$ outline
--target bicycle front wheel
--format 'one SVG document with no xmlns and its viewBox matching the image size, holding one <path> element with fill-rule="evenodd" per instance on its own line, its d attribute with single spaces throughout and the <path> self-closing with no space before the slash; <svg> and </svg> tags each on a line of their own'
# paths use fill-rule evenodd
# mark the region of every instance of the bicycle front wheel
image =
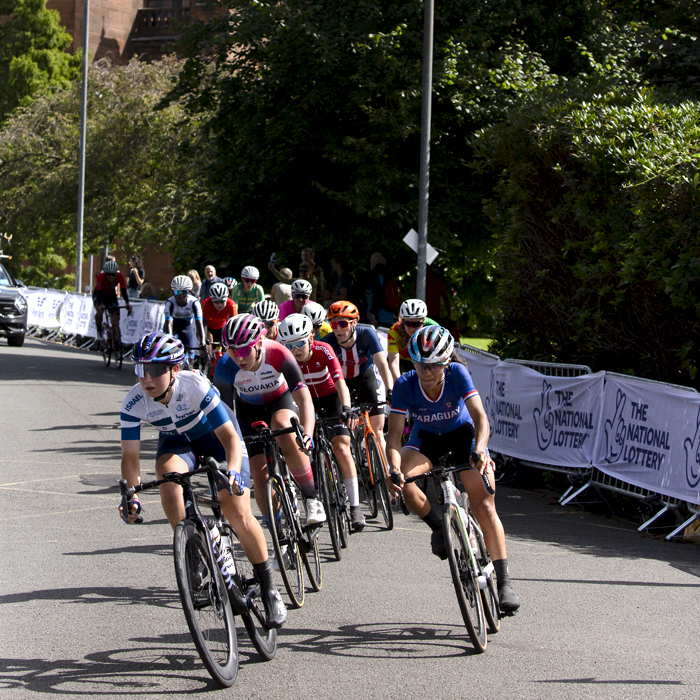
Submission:
<svg viewBox="0 0 700 700">
<path fill-rule="evenodd" d="M 238 653 L 236 632 L 233 614 L 223 578 L 217 566 L 211 571 L 207 555 L 207 548 L 192 521 L 184 520 L 177 524 L 174 536 L 174 547 L 175 569 L 179 592 L 188 626 L 199 655 L 211 676 L 223 687 L 229 687 L 235 682 L 238 669 Z"/>
<path fill-rule="evenodd" d="M 488 624 L 490 634 L 496 634 L 500 629 L 500 618 L 499 603 L 495 579 L 492 562 L 485 545 L 481 532 L 476 527 L 476 523 L 472 524 L 479 550 L 477 557 L 478 563 L 481 569 L 481 575 L 485 576 L 487 585 L 486 589 L 481 589 L 481 594 L 485 617 Z M 470 518 L 474 518 L 473 517 L 470 510 Z"/>
<path fill-rule="evenodd" d="M 123 347 L 120 342 L 116 348 L 114 352 L 115 358 L 115 365 L 117 369 L 121 370 L 123 362 Z"/>
<path fill-rule="evenodd" d="M 291 513 L 291 504 L 285 496 L 285 486 L 281 478 L 277 474 L 269 477 L 266 487 L 266 497 L 268 512 L 274 525 L 270 530 L 274 551 L 278 566 L 284 585 L 293 607 L 298 608 L 304 604 L 305 593 L 303 567 L 299 545 L 296 538 L 295 520 L 299 517 L 296 513 Z"/>
<path fill-rule="evenodd" d="M 103 361 L 105 366 L 109 368 L 111 361 L 111 350 L 109 345 L 109 341 L 107 341 L 106 340 L 107 344 L 103 349 Z"/>
<path fill-rule="evenodd" d="M 335 496 L 335 491 L 332 472 L 332 458 L 328 451 L 323 451 L 319 456 L 317 472 L 319 481 L 318 489 L 321 496 L 327 519 L 328 530 L 334 555 L 339 562 L 342 556 L 339 513 L 337 509 L 337 502 Z"/>
<path fill-rule="evenodd" d="M 347 548 L 349 535 L 351 524 L 349 508 L 349 502 L 346 488 L 341 476 L 340 469 L 334 454 L 331 454 L 330 469 L 329 473 L 330 477 L 331 491 L 334 500 L 338 518 L 340 543 L 342 548 Z"/>
<path fill-rule="evenodd" d="M 247 602 L 245 609 L 239 611 L 249 637 L 255 649 L 264 660 L 270 660 L 275 657 L 277 648 L 277 630 L 268 628 L 265 624 L 266 618 L 263 604 L 261 598 L 260 585 L 255 577 L 253 567 L 247 558 L 233 530 L 229 525 L 225 523 L 224 527 L 232 542 L 232 551 L 235 567 L 235 572 L 232 577 L 241 595 Z M 232 600 L 232 606 L 235 613 L 237 608 Z"/>
<path fill-rule="evenodd" d="M 477 575 L 472 566 L 468 542 L 465 538 L 457 510 L 454 506 L 450 505 L 443 517 L 444 535 L 453 583 L 462 616 L 471 641 L 476 651 L 480 653 L 486 650 L 487 643 L 486 624 L 480 589 L 478 583 Z"/>
<path fill-rule="evenodd" d="M 374 479 L 374 490 L 376 501 L 381 512 L 387 528 L 389 530 L 393 529 L 393 510 L 391 506 L 391 499 L 385 481 L 386 471 L 379 446 L 374 435 L 370 434 L 367 437 L 368 460 Z"/>
<path fill-rule="evenodd" d="M 320 591 L 322 584 L 322 577 L 321 562 L 318 544 L 318 540 L 319 526 L 308 526 L 303 529 L 305 536 L 304 540 L 300 544 L 300 550 L 309 579 L 309 583 L 314 591 Z M 304 502 L 305 520 L 309 517 L 305 500 Z"/>
</svg>

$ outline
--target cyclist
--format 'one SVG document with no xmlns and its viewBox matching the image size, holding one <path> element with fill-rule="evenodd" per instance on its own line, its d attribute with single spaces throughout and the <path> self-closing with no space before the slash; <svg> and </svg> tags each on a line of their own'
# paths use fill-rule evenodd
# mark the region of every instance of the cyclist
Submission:
<svg viewBox="0 0 700 700">
<path fill-rule="evenodd" d="M 267 329 L 267 338 L 271 340 L 276 340 L 278 335 L 278 328 L 279 308 L 277 304 L 270 300 L 264 300 L 259 302 L 252 308 L 251 313 L 261 319 L 264 323 Z"/>
<path fill-rule="evenodd" d="M 264 289 L 256 283 L 259 278 L 259 272 L 257 268 L 252 266 L 245 266 L 241 273 L 241 283 L 236 286 L 232 293 L 232 299 L 237 305 L 238 313 L 249 313 L 253 306 L 264 299 Z"/>
<path fill-rule="evenodd" d="M 232 297 L 233 290 L 234 290 L 237 284 L 237 282 L 235 278 L 228 276 L 230 277 L 225 277 L 223 281 L 226 285 L 229 291 L 229 297 Z"/>
<path fill-rule="evenodd" d="M 264 420 L 273 430 L 291 426 L 291 417 L 298 417 L 305 433 L 303 450 L 298 446 L 294 435 L 289 434 L 278 437 L 277 441 L 307 503 L 308 512 L 307 525 L 315 525 L 326 521 L 326 516 L 322 504 L 317 497 L 308 453 L 313 445 L 312 436 L 315 422 L 314 410 L 310 392 L 305 383 L 300 369 L 291 353 L 281 344 L 265 338 L 267 331 L 263 320 L 251 314 L 241 314 L 228 320 L 222 334 L 222 343 L 228 350 L 216 366 L 214 382 L 225 402 L 232 408 L 234 400 L 243 436 L 256 435 L 253 423 Z M 254 483 L 254 495 L 265 522 L 269 527 L 265 491 L 267 472 L 263 445 L 252 445 L 250 451 L 250 468 Z"/>
<path fill-rule="evenodd" d="M 393 380 L 387 364 L 386 354 L 373 327 L 358 327 L 359 311 L 355 305 L 346 301 L 338 301 L 329 306 L 328 317 L 333 332 L 322 339 L 333 348 L 339 359 L 348 388 L 354 400 L 359 403 L 377 402 L 379 385 L 374 370 L 375 364 L 385 386 L 387 403 L 391 404 Z M 376 406 L 369 411 L 371 425 L 376 435 L 381 449 L 386 450 L 383 429 L 385 420 L 383 406 Z"/>
<path fill-rule="evenodd" d="M 399 321 L 392 326 L 388 333 L 388 364 L 395 382 L 403 372 L 411 371 L 413 367 L 408 350 L 408 341 L 418 329 L 425 326 L 436 325 L 435 321 L 429 318 L 426 303 L 419 299 L 409 299 L 402 303 L 399 312 Z"/>
<path fill-rule="evenodd" d="M 330 334 L 332 330 L 330 325 L 326 319 L 327 314 L 325 309 L 320 303 L 310 301 L 302 307 L 301 313 L 307 316 L 311 321 L 313 325 L 313 340 L 319 340 L 326 335 Z"/>
<path fill-rule="evenodd" d="M 205 300 L 202 305 L 202 313 L 207 329 L 207 342 L 221 343 L 221 331 L 227 320 L 238 313 L 236 305 L 229 297 L 229 290 L 226 284 L 222 282 L 217 282 L 210 287 L 210 297 Z"/>
<path fill-rule="evenodd" d="M 348 494 L 353 531 L 361 531 L 367 524 L 359 506 L 359 489 L 356 469 L 350 449 L 350 432 L 345 424 L 351 419 L 350 396 L 337 356 L 327 343 L 315 340 L 313 335 L 314 329 L 311 319 L 303 314 L 290 314 L 279 326 L 279 341 L 289 349 L 299 365 L 312 397 L 314 407 L 317 414 L 338 420 L 333 426 L 334 436 L 331 441 Z"/>
<path fill-rule="evenodd" d="M 401 376 L 395 384 L 387 438 L 387 454 L 391 471 L 400 474 L 401 486 L 395 486 L 389 477 L 385 482 L 393 494 L 403 490 L 406 503 L 432 530 L 431 545 L 433 553 L 442 559 L 447 557 L 441 517 L 434 511 L 426 496 L 415 483 L 405 484 L 403 478 L 428 472 L 448 452 L 463 454 L 475 452 L 480 456 L 473 470 L 462 471 L 460 475 L 472 509 L 483 531 L 485 543 L 493 562 L 497 577 L 500 610 L 505 613 L 514 613 L 521 604 L 510 582 L 503 526 L 496 511 L 494 496 L 488 494 L 484 488 L 480 473 L 487 473 L 492 483 L 494 466 L 487 449 L 489 423 L 480 398 L 466 367 L 454 352 L 454 340 L 447 329 L 434 325 L 419 329 L 411 338 L 408 346 L 415 370 Z M 408 442 L 402 449 L 403 428 L 409 410 L 415 421 Z"/>
<path fill-rule="evenodd" d="M 313 290 L 312 284 L 308 281 L 303 279 L 297 279 L 291 284 L 292 299 L 284 302 L 279 306 L 279 321 L 284 320 L 290 313 L 301 313 L 304 306 L 308 303 Z"/>
<path fill-rule="evenodd" d="M 199 299 L 192 294 L 193 284 L 191 279 L 185 275 L 179 275 L 173 278 L 171 286 L 174 295 L 165 302 L 165 317 L 164 332 L 175 335 L 182 341 L 187 351 L 188 357 L 185 364 L 191 366 L 198 348 L 203 348 L 205 343 L 205 335 L 202 314 L 202 309 Z"/>
<path fill-rule="evenodd" d="M 99 337 L 103 331 L 102 324 L 105 308 L 110 316 L 112 324 L 116 334 L 115 341 L 120 343 L 120 329 L 119 324 L 120 314 L 116 288 L 119 284 L 121 295 L 125 301 L 128 314 L 132 314 L 132 308 L 129 300 L 126 281 L 119 269 L 117 262 L 109 259 L 104 266 L 104 270 L 98 275 L 92 295 L 95 312 L 95 321 Z"/>
<path fill-rule="evenodd" d="M 281 627 L 287 616 L 287 611 L 274 583 L 264 533 L 252 513 L 250 503 L 250 474 L 247 454 L 236 419 L 215 390 L 199 372 L 181 371 L 185 350 L 182 342 L 171 335 L 159 332 L 143 336 L 134 346 L 133 355 L 138 382 L 127 394 L 121 407 L 121 475 L 131 487 L 140 483 L 140 424 L 142 420 L 154 426 L 160 433 L 156 457 L 156 474 L 158 478 L 171 472 L 185 473 L 196 468 L 197 455 L 211 456 L 219 461 L 227 460 L 229 483 L 236 495 L 231 496 L 225 489 L 218 492 L 222 510 L 234 529 L 261 585 L 268 627 Z M 181 487 L 173 482 L 160 485 L 161 503 L 172 529 L 186 516 Z M 138 499 L 134 497 L 129 522 L 135 522 L 141 509 Z"/>
</svg>

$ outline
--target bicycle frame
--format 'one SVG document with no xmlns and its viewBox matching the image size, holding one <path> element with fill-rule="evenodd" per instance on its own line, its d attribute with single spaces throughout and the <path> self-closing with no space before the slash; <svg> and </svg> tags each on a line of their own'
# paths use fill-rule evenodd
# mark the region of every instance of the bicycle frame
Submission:
<svg viewBox="0 0 700 700">
<path fill-rule="evenodd" d="M 362 437 L 366 452 L 368 451 L 368 436 L 373 435 L 379 447 L 379 442 L 370 421 L 369 411 L 373 406 L 383 405 L 384 402 L 379 402 L 375 404 L 362 404 L 354 410 L 360 411 L 358 417 L 359 423 L 358 429 L 362 429 Z M 380 446 L 379 452 L 385 476 L 389 475 L 388 467 L 385 454 Z M 376 483 L 374 479 L 374 474 L 370 468 L 369 473 L 371 486 L 374 487 Z"/>
</svg>

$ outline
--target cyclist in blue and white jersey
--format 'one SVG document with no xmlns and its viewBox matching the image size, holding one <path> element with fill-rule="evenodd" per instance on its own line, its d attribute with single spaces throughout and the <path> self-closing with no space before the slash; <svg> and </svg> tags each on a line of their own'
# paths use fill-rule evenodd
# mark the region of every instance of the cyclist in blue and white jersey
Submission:
<svg viewBox="0 0 700 700">
<path fill-rule="evenodd" d="M 454 352 L 454 341 L 448 330 L 438 325 L 422 327 L 411 337 L 408 347 L 415 369 L 403 375 L 395 382 L 387 438 L 387 456 L 391 471 L 400 474 L 400 486 L 395 485 L 388 476 L 386 483 L 393 494 L 403 490 L 406 503 L 432 530 L 431 543 L 433 553 L 442 559 L 447 557 L 441 517 L 434 511 L 426 496 L 415 483 L 406 484 L 403 478 L 428 472 L 446 453 L 463 454 L 478 453 L 478 462 L 472 462 L 475 469 L 461 472 L 460 476 L 474 514 L 483 531 L 485 543 L 493 562 L 497 577 L 500 610 L 505 613 L 513 613 L 521 606 L 509 578 L 504 530 L 496 510 L 494 497 L 485 491 L 480 474 L 487 473 L 493 485 L 494 464 L 488 453 L 489 422 L 480 398 L 467 369 Z M 409 410 L 415 422 L 406 445 L 402 447 L 403 430 Z"/>
<path fill-rule="evenodd" d="M 322 341 L 330 345 L 339 359 L 347 386 L 355 402 L 361 403 L 377 402 L 379 386 L 374 370 L 376 365 L 385 387 L 387 403 L 392 404 L 392 395 L 393 379 L 389 370 L 386 353 L 374 328 L 366 327 L 358 328 L 359 311 L 355 305 L 346 301 L 337 301 L 328 308 L 328 317 L 333 333 L 323 337 Z M 370 410 L 370 422 L 382 450 L 386 449 L 383 431 L 385 419 L 383 406 L 378 406 Z"/>
<path fill-rule="evenodd" d="M 171 335 L 160 332 L 145 335 L 134 345 L 133 356 L 138 383 L 127 394 L 121 407 L 121 474 L 130 487 L 140 483 L 140 421 L 148 422 L 159 431 L 155 470 L 158 478 L 171 472 L 185 473 L 195 469 L 197 456 L 213 457 L 228 464 L 229 483 L 235 493 L 232 497 L 224 488 L 218 493 L 222 511 L 233 527 L 261 585 L 268 627 L 280 627 L 286 620 L 286 608 L 275 586 L 264 534 L 259 523 L 252 514 L 250 502 L 250 477 L 247 451 L 237 422 L 231 410 L 220 400 L 219 395 L 200 372 L 179 370 L 186 354 L 182 342 Z M 173 482 L 159 486 L 163 509 L 173 530 L 185 516 L 182 487 Z M 135 497 L 129 521 L 134 523 L 142 507 Z"/>
<path fill-rule="evenodd" d="M 191 279 L 185 275 L 178 275 L 171 281 L 171 288 L 174 294 L 166 302 L 164 332 L 175 335 L 183 342 L 188 354 L 188 363 L 190 367 L 198 349 L 201 357 L 205 349 L 205 334 L 203 320 L 202 307 L 198 298 L 192 294 L 193 284 Z"/>
</svg>

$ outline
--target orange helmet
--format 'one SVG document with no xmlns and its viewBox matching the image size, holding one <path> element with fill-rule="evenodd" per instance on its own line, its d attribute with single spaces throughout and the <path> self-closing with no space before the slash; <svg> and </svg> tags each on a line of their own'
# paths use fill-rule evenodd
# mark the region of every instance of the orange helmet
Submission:
<svg viewBox="0 0 700 700">
<path fill-rule="evenodd" d="M 338 318 L 342 318 L 351 320 L 355 320 L 359 319 L 359 311 L 355 305 L 347 301 L 337 301 L 330 306 L 327 313 L 327 317 L 329 321 Z"/>
</svg>

